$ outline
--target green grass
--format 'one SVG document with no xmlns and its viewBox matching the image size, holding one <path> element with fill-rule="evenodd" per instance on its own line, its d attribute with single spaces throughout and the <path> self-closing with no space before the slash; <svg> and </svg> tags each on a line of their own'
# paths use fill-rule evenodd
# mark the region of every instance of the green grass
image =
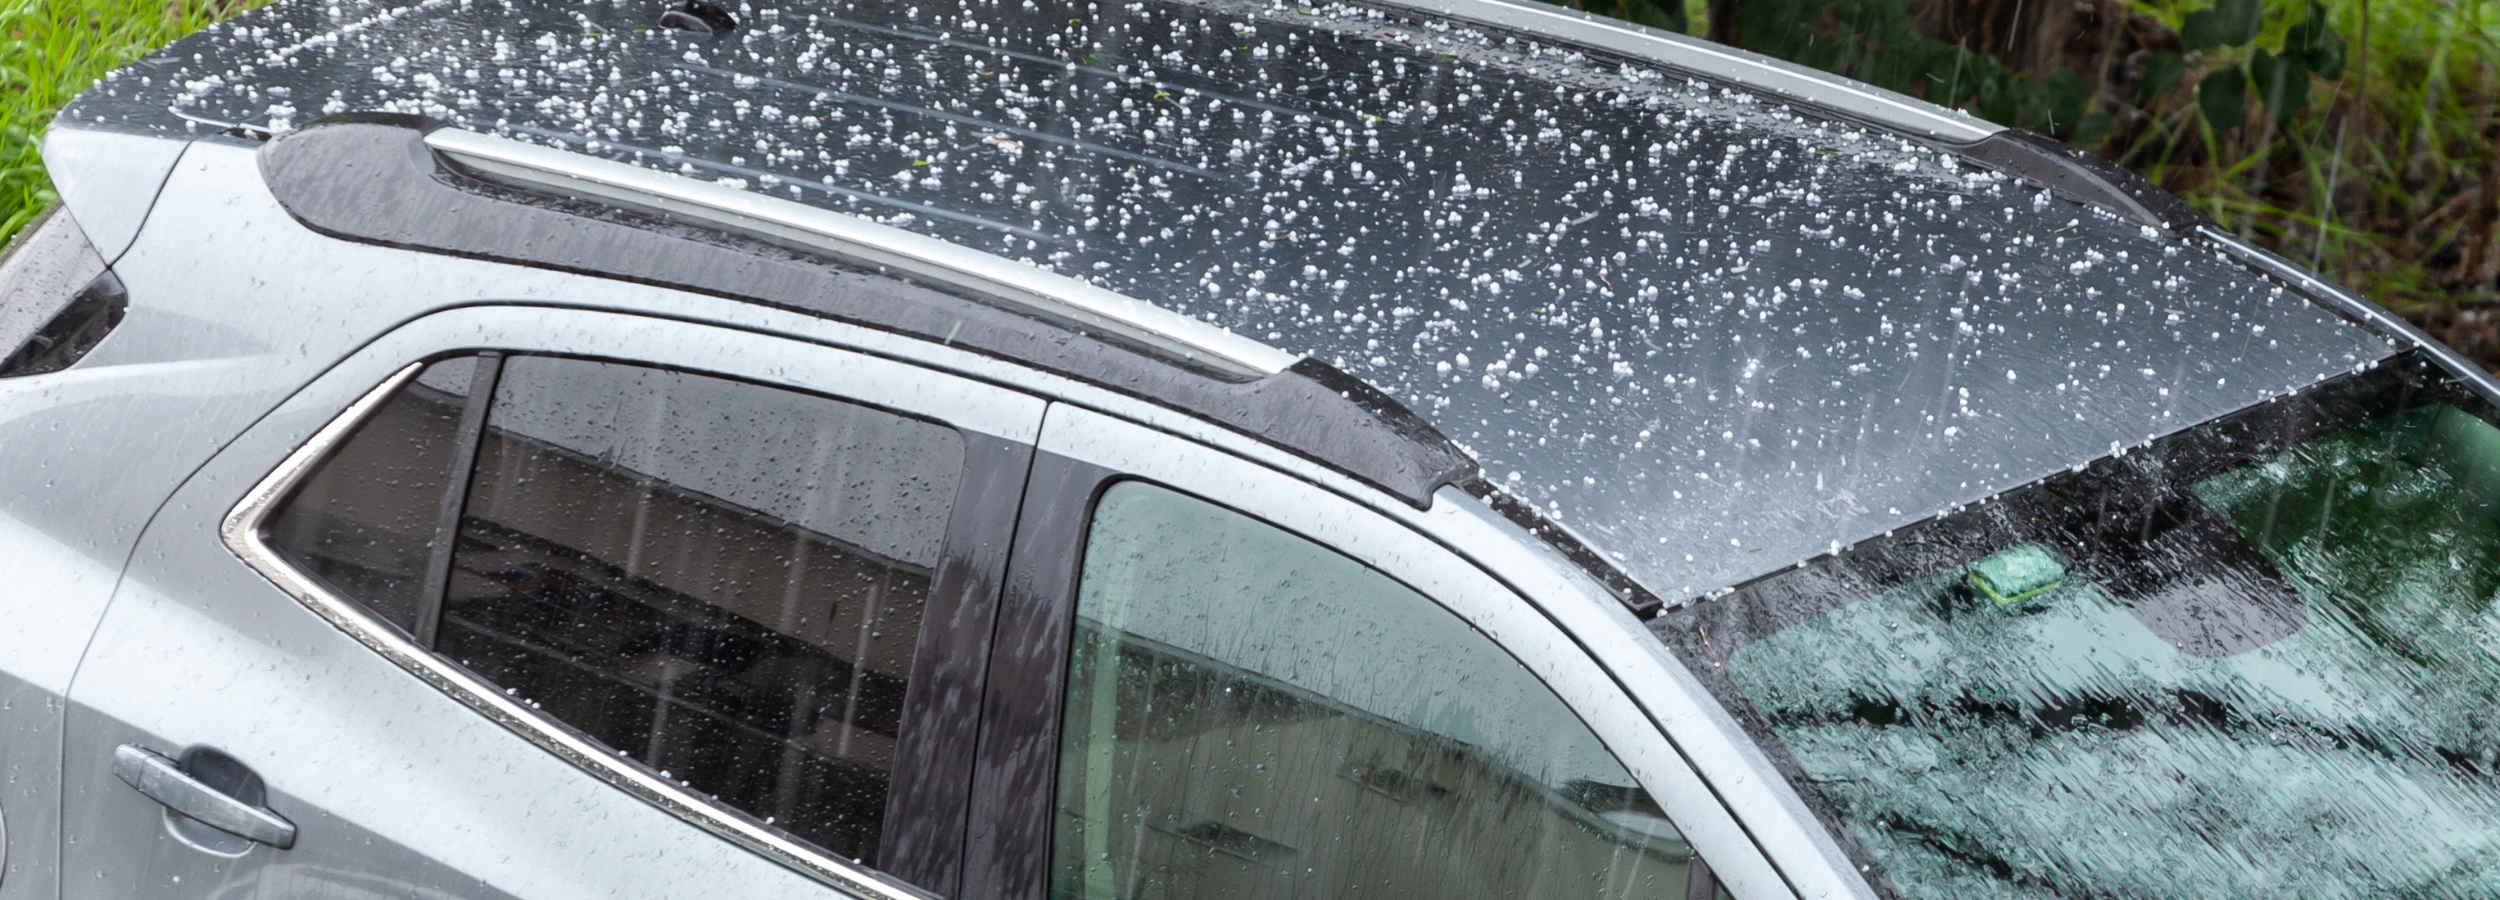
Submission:
<svg viewBox="0 0 2500 900">
<path fill-rule="evenodd" d="M 258 0 L 178 0 L 170 3 L 147 0 L 0 0 L 0 244 L 58 200 L 36 152 L 44 129 L 61 106 L 109 70 L 135 60 L 177 38 L 254 5 Z"/>
</svg>

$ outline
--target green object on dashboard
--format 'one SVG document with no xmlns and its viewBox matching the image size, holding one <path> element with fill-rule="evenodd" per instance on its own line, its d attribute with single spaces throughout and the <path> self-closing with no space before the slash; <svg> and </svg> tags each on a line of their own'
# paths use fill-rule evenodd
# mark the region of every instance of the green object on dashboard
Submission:
<svg viewBox="0 0 2500 900">
<path fill-rule="evenodd" d="M 2013 607 L 2062 585 L 2065 572 L 2063 564 L 2044 548 L 2036 544 L 2024 544 L 1990 555 L 1968 565 L 1968 579 L 1971 585 L 2000 608 Z"/>
</svg>

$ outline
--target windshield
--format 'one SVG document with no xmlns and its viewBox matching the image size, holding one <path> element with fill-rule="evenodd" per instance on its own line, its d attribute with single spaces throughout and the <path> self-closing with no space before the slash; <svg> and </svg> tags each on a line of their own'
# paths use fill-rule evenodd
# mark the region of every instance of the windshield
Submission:
<svg viewBox="0 0 2500 900">
<path fill-rule="evenodd" d="M 2500 412 L 2413 354 L 1867 542 L 1670 613 L 1652 624 L 1755 734 L 1886 893 L 1915 897 L 2500 896 L 2500 780 Z"/>
</svg>

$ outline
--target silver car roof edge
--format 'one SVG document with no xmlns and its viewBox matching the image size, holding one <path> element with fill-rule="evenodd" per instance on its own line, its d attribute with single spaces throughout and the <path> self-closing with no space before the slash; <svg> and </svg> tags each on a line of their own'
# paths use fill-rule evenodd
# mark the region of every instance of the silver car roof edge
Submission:
<svg viewBox="0 0 2500 900">
<path fill-rule="evenodd" d="M 2196 232 L 2227 255 L 2282 282 L 2311 301 L 2391 341 L 2422 350 L 2448 370 L 2474 387 L 2485 399 L 2500 405 L 2500 379 L 2396 314 L 2334 282 L 2317 275 L 2301 265 L 2247 241 L 2224 228 L 2208 224 Z"/>
<path fill-rule="evenodd" d="M 1361 5 L 1515 31 L 1645 60 L 1712 81 L 1775 96 L 1844 118 L 1951 143 L 1969 143 L 2003 131 L 2005 127 L 1901 94 L 1781 60 L 1629 22 L 1607 19 L 1586 12 L 1521 0 L 1353 0 Z"/>
<path fill-rule="evenodd" d="M 648 208 L 789 242 L 1004 300 L 1050 316 L 1076 321 L 1196 362 L 1251 379 L 1284 371 L 1300 360 L 1295 355 L 1167 309 L 1057 273 L 865 219 L 788 200 L 579 153 L 444 126 L 427 133 L 426 145 L 481 175 L 560 193 Z"/>
</svg>

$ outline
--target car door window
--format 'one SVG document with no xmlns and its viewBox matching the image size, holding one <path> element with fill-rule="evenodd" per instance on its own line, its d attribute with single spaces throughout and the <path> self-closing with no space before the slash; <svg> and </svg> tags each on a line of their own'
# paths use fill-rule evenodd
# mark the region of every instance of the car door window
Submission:
<svg viewBox="0 0 2500 900">
<path fill-rule="evenodd" d="M 966 461 L 962 435 L 949 427 L 823 397 L 686 372 L 572 358 L 521 356 L 436 362 L 371 418 L 271 521 L 268 540 L 279 552 L 445 657 L 630 760 L 792 835 L 848 858 L 875 866 L 920 620 Z"/>
<path fill-rule="evenodd" d="M 1064 714 L 1051 884 L 1052 897 L 1112 898 L 1341 896 L 1486 897 L 1683 897 L 1692 889 L 1715 894 L 1677 830 L 1616 759 L 1546 686 L 1484 635 L 1419 593 L 1357 561 L 1238 513 L 1145 482 L 1113 485 L 1098 502 L 1084 552 Z"/>
</svg>

